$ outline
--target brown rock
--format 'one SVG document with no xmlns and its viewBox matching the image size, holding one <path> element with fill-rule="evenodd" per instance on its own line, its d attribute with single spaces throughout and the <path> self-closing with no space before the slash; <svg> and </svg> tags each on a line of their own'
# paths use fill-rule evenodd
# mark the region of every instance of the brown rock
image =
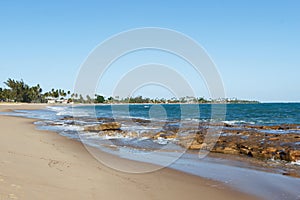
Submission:
<svg viewBox="0 0 300 200">
<path fill-rule="evenodd" d="M 277 137 L 273 137 L 268 139 L 271 141 L 276 141 L 280 139 Z"/>
<path fill-rule="evenodd" d="M 239 151 L 233 148 L 229 147 L 225 147 L 224 149 L 224 153 L 227 154 L 235 154 L 235 155 L 239 154 Z"/>
<path fill-rule="evenodd" d="M 203 144 L 191 144 L 189 148 L 191 150 L 197 150 L 201 149 L 202 145 Z"/>
<path fill-rule="evenodd" d="M 294 162 L 298 160 L 300 160 L 300 150 L 290 150 L 289 153 L 289 159 L 290 161 L 294 161 Z"/>
<path fill-rule="evenodd" d="M 126 133 L 125 137 L 126 136 L 137 138 L 138 137 L 138 133 L 133 131 L 134 132 L 130 132 Z"/>
<path fill-rule="evenodd" d="M 136 118 L 132 118 L 132 122 L 133 120 L 135 122 L 144 125 L 142 124 L 147 124 L 151 122 L 151 120 Z"/>
<path fill-rule="evenodd" d="M 202 143 L 200 149 L 207 150 L 209 150 L 209 145 L 208 147 L 207 143 Z"/>
<path fill-rule="evenodd" d="M 240 148 L 239 151 L 240 149 L 240 153 L 247 155 L 249 152 L 249 150 L 245 148 Z"/>
<path fill-rule="evenodd" d="M 275 153 L 277 150 L 277 148 L 273 147 L 269 147 L 265 150 L 269 153 Z"/>
<path fill-rule="evenodd" d="M 89 126 L 84 127 L 84 130 L 87 131 L 102 131 L 115 130 L 119 130 L 121 128 L 121 124 L 117 122 L 108 122 L 110 123 L 105 123 L 97 125 Z"/>
<path fill-rule="evenodd" d="M 212 152 L 219 153 L 224 153 L 224 148 L 219 146 L 215 147 L 217 146 L 215 146 L 212 151 Z"/>
<path fill-rule="evenodd" d="M 280 126 L 263 126 L 262 129 L 269 130 L 281 130 L 284 129 Z"/>
<path fill-rule="evenodd" d="M 199 143 L 199 142 L 195 140 L 189 145 L 188 149 L 193 150 L 201 150 L 199 149 L 204 150 L 210 150 L 209 145 L 206 143 Z"/>
<path fill-rule="evenodd" d="M 173 139 L 177 137 L 177 136 L 174 132 L 170 132 L 166 133 L 164 132 L 161 132 L 157 133 L 154 137 L 153 135 L 153 139 L 158 139 L 160 137 L 166 139 Z"/>
</svg>

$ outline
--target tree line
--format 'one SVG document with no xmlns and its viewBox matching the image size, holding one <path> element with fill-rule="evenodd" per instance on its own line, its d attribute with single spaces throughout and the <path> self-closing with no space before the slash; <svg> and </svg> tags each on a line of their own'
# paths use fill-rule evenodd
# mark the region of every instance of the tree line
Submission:
<svg viewBox="0 0 300 200">
<path fill-rule="evenodd" d="M 88 95 L 84 97 L 80 94 L 72 93 L 72 95 L 70 91 L 66 91 L 62 89 L 56 89 L 52 88 L 50 91 L 44 92 L 43 91 L 39 84 L 34 86 L 30 86 L 21 79 L 20 81 L 9 78 L 8 80 L 4 82 L 6 88 L 0 88 L 0 102 L 13 102 L 36 103 L 46 103 L 50 101 L 59 102 L 64 102 L 68 103 L 72 102 L 77 103 L 105 103 L 105 97 L 100 95 L 95 95 L 95 97 L 91 97 Z"/>
<path fill-rule="evenodd" d="M 186 96 L 186 97 L 166 99 L 164 98 L 157 98 L 153 99 L 140 96 L 134 97 L 121 98 L 117 97 L 111 97 L 105 98 L 104 96 L 96 94 L 92 97 L 88 95 L 84 96 L 81 94 L 71 93 L 70 91 L 66 91 L 62 89 L 56 89 L 52 88 L 50 91 L 44 92 L 40 85 L 30 86 L 22 80 L 18 81 L 10 78 L 4 83 L 7 88 L 0 88 L 0 102 L 14 102 L 37 103 L 46 103 L 51 100 L 56 102 L 75 103 L 258 103 L 257 101 L 253 101 L 233 99 L 219 99 L 215 100 L 211 99 L 206 99 L 203 97 L 198 98 Z"/>
<path fill-rule="evenodd" d="M 0 88 L 0 101 L 5 102 L 15 102 L 36 103 L 46 103 L 48 97 L 51 97 L 59 99 L 60 98 L 64 99 L 68 95 L 70 94 L 70 91 L 65 92 L 64 90 L 60 89 L 53 89 L 50 91 L 43 93 L 43 90 L 38 83 L 36 86 L 30 86 L 27 84 L 22 80 L 18 81 L 19 80 L 10 79 L 10 78 L 3 84 L 5 84 L 7 88 Z"/>
</svg>

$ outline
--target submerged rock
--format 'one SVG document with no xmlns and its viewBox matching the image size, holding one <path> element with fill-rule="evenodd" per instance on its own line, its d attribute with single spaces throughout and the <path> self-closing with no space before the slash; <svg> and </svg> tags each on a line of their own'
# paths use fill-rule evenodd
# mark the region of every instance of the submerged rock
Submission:
<svg viewBox="0 0 300 200">
<path fill-rule="evenodd" d="M 146 125 L 152 122 L 150 121 L 152 120 L 137 118 L 132 118 L 132 121 L 138 124 L 145 125 Z"/>
</svg>

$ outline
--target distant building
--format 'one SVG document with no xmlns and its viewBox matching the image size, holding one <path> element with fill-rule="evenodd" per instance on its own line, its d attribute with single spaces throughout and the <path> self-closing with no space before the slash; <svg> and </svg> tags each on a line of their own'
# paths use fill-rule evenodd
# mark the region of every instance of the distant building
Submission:
<svg viewBox="0 0 300 200">
<path fill-rule="evenodd" d="M 57 104 L 55 103 L 64 104 L 68 104 L 69 103 L 67 99 L 57 99 L 53 97 L 47 97 L 46 99 L 48 104 Z"/>
<path fill-rule="evenodd" d="M 46 99 L 48 104 L 55 104 L 56 103 L 56 99 L 52 97 L 47 97 Z"/>
</svg>

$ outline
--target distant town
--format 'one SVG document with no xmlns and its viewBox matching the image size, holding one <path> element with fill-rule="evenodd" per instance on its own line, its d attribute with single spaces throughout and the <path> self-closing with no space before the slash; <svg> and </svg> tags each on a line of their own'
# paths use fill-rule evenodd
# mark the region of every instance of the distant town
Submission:
<svg viewBox="0 0 300 200">
<path fill-rule="evenodd" d="M 59 103 L 64 104 L 80 104 L 78 103 L 87 104 L 99 103 L 108 104 L 135 103 L 164 104 L 171 104 L 182 103 L 193 104 L 197 103 L 201 104 L 208 103 L 206 104 L 225 103 L 235 104 L 242 103 L 259 103 L 259 101 L 247 100 L 242 100 L 235 98 L 209 99 L 202 97 L 197 97 L 199 98 L 188 96 L 184 97 L 167 99 L 163 98 L 154 98 L 156 99 L 141 96 L 121 98 L 117 96 L 115 97 L 105 97 L 102 95 L 96 94 L 93 96 L 87 95 L 83 96 L 82 94 L 72 93 L 70 91 L 66 91 L 62 89 L 52 89 L 46 92 L 41 88 L 39 84 L 34 86 L 30 86 L 22 80 L 18 81 L 19 80 L 9 79 L 4 82 L 6 88 L 0 88 L 0 102 L 11 102 L 34 103 L 44 103 L 55 104 Z"/>
</svg>

